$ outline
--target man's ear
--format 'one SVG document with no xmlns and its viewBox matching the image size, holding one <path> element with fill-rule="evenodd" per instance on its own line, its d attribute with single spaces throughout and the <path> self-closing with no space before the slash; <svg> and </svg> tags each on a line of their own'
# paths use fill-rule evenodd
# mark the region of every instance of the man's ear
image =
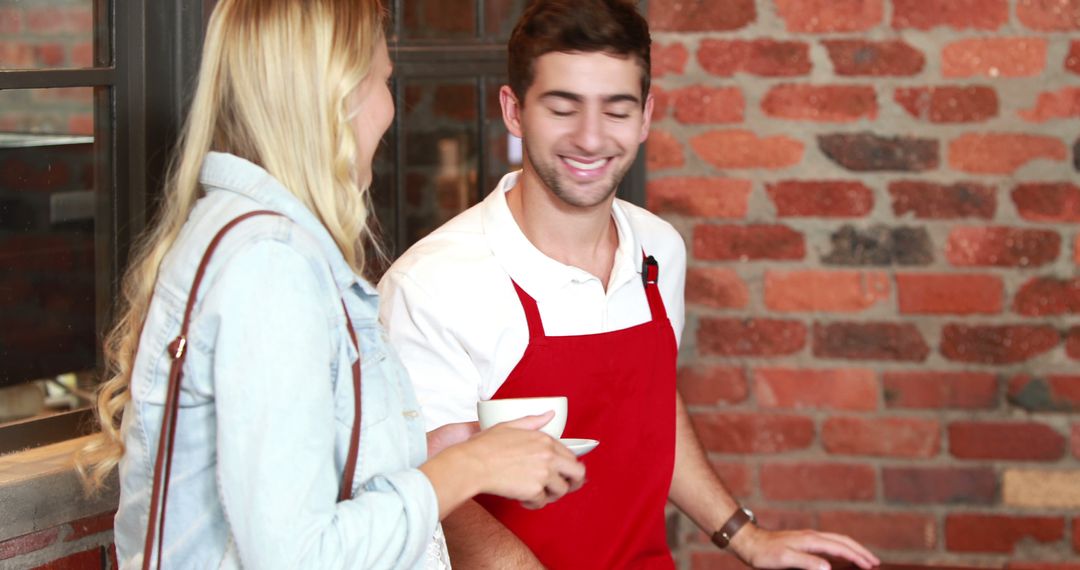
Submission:
<svg viewBox="0 0 1080 570">
<path fill-rule="evenodd" d="M 650 92 L 646 99 L 645 105 L 643 111 L 643 120 L 639 138 L 639 144 L 644 143 L 648 136 L 651 125 L 651 121 L 655 103 L 654 97 Z"/>
<path fill-rule="evenodd" d="M 504 85 L 500 88 L 499 97 L 504 123 L 509 133 L 519 138 L 523 138 L 522 133 L 521 119 L 522 105 L 509 85 Z"/>
</svg>

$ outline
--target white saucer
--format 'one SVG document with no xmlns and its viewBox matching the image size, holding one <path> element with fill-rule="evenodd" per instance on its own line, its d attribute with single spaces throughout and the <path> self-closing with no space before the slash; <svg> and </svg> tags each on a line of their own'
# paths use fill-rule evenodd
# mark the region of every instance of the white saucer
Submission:
<svg viewBox="0 0 1080 570">
<path fill-rule="evenodd" d="M 562 443 L 572 452 L 577 456 L 582 456 L 588 453 L 597 447 L 599 444 L 598 440 L 588 439 L 563 438 L 559 440 Z"/>
</svg>

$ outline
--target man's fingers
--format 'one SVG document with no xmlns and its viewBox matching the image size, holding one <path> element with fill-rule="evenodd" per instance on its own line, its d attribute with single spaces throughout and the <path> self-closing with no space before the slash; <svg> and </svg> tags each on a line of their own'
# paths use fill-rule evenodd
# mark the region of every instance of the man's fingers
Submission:
<svg viewBox="0 0 1080 570">
<path fill-rule="evenodd" d="M 870 551 L 853 539 L 845 535 L 826 532 L 820 532 L 822 536 L 846 545 L 855 552 L 861 555 L 865 561 L 873 566 L 880 565 L 880 560 Z M 865 569 L 866 566 L 859 565 Z"/>
<path fill-rule="evenodd" d="M 862 552 L 853 548 L 845 541 L 835 539 L 816 532 L 807 532 L 799 542 L 799 550 L 827 555 L 833 558 L 847 560 L 854 563 L 865 570 L 871 568 L 877 564 Z"/>
</svg>

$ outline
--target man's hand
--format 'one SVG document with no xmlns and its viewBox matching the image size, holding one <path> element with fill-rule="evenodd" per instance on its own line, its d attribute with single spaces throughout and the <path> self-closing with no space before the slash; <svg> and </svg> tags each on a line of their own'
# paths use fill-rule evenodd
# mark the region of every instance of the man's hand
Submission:
<svg viewBox="0 0 1080 570">
<path fill-rule="evenodd" d="M 753 525 L 747 525 L 733 537 L 729 547 L 742 561 L 754 568 L 767 569 L 799 568 L 805 570 L 828 570 L 832 566 L 821 556 L 850 561 L 864 570 L 881 564 L 879 560 L 868 550 L 847 536 L 831 533 L 807 530 L 789 531 L 767 531 Z"/>
<path fill-rule="evenodd" d="M 478 422 L 464 422 L 458 423 L 446 424 L 427 433 L 427 453 L 429 459 L 444 449 L 467 440 L 480 431 Z"/>
</svg>

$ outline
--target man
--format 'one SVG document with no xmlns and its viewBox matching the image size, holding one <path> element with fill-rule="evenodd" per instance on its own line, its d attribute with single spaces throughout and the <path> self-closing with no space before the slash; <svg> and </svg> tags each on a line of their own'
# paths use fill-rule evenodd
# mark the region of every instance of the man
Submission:
<svg viewBox="0 0 1080 570">
<path fill-rule="evenodd" d="M 649 93 L 649 31 L 646 23 L 628 0 L 538 0 L 529 6 L 509 41 L 509 84 L 499 94 L 508 131 L 524 140 L 523 171 L 506 176 L 490 196 L 417 243 L 391 267 L 381 283 L 383 321 L 416 387 L 429 429 L 475 421 L 477 399 L 564 395 L 570 400 L 565 437 L 597 439 L 600 446 L 582 459 L 588 469 L 585 487 L 536 512 L 490 497 L 465 505 L 444 521 L 454 565 L 464 568 L 673 568 L 664 526 L 664 505 L 669 499 L 724 548 L 728 545 L 744 561 L 761 568 L 826 568 L 822 555 L 850 560 L 865 568 L 878 563 L 872 554 L 847 537 L 817 532 L 768 532 L 753 525 L 752 516 L 732 499 L 710 467 L 675 388 L 677 344 L 684 322 L 685 244 L 667 222 L 613 196 L 648 133 L 654 101 Z"/>
</svg>

